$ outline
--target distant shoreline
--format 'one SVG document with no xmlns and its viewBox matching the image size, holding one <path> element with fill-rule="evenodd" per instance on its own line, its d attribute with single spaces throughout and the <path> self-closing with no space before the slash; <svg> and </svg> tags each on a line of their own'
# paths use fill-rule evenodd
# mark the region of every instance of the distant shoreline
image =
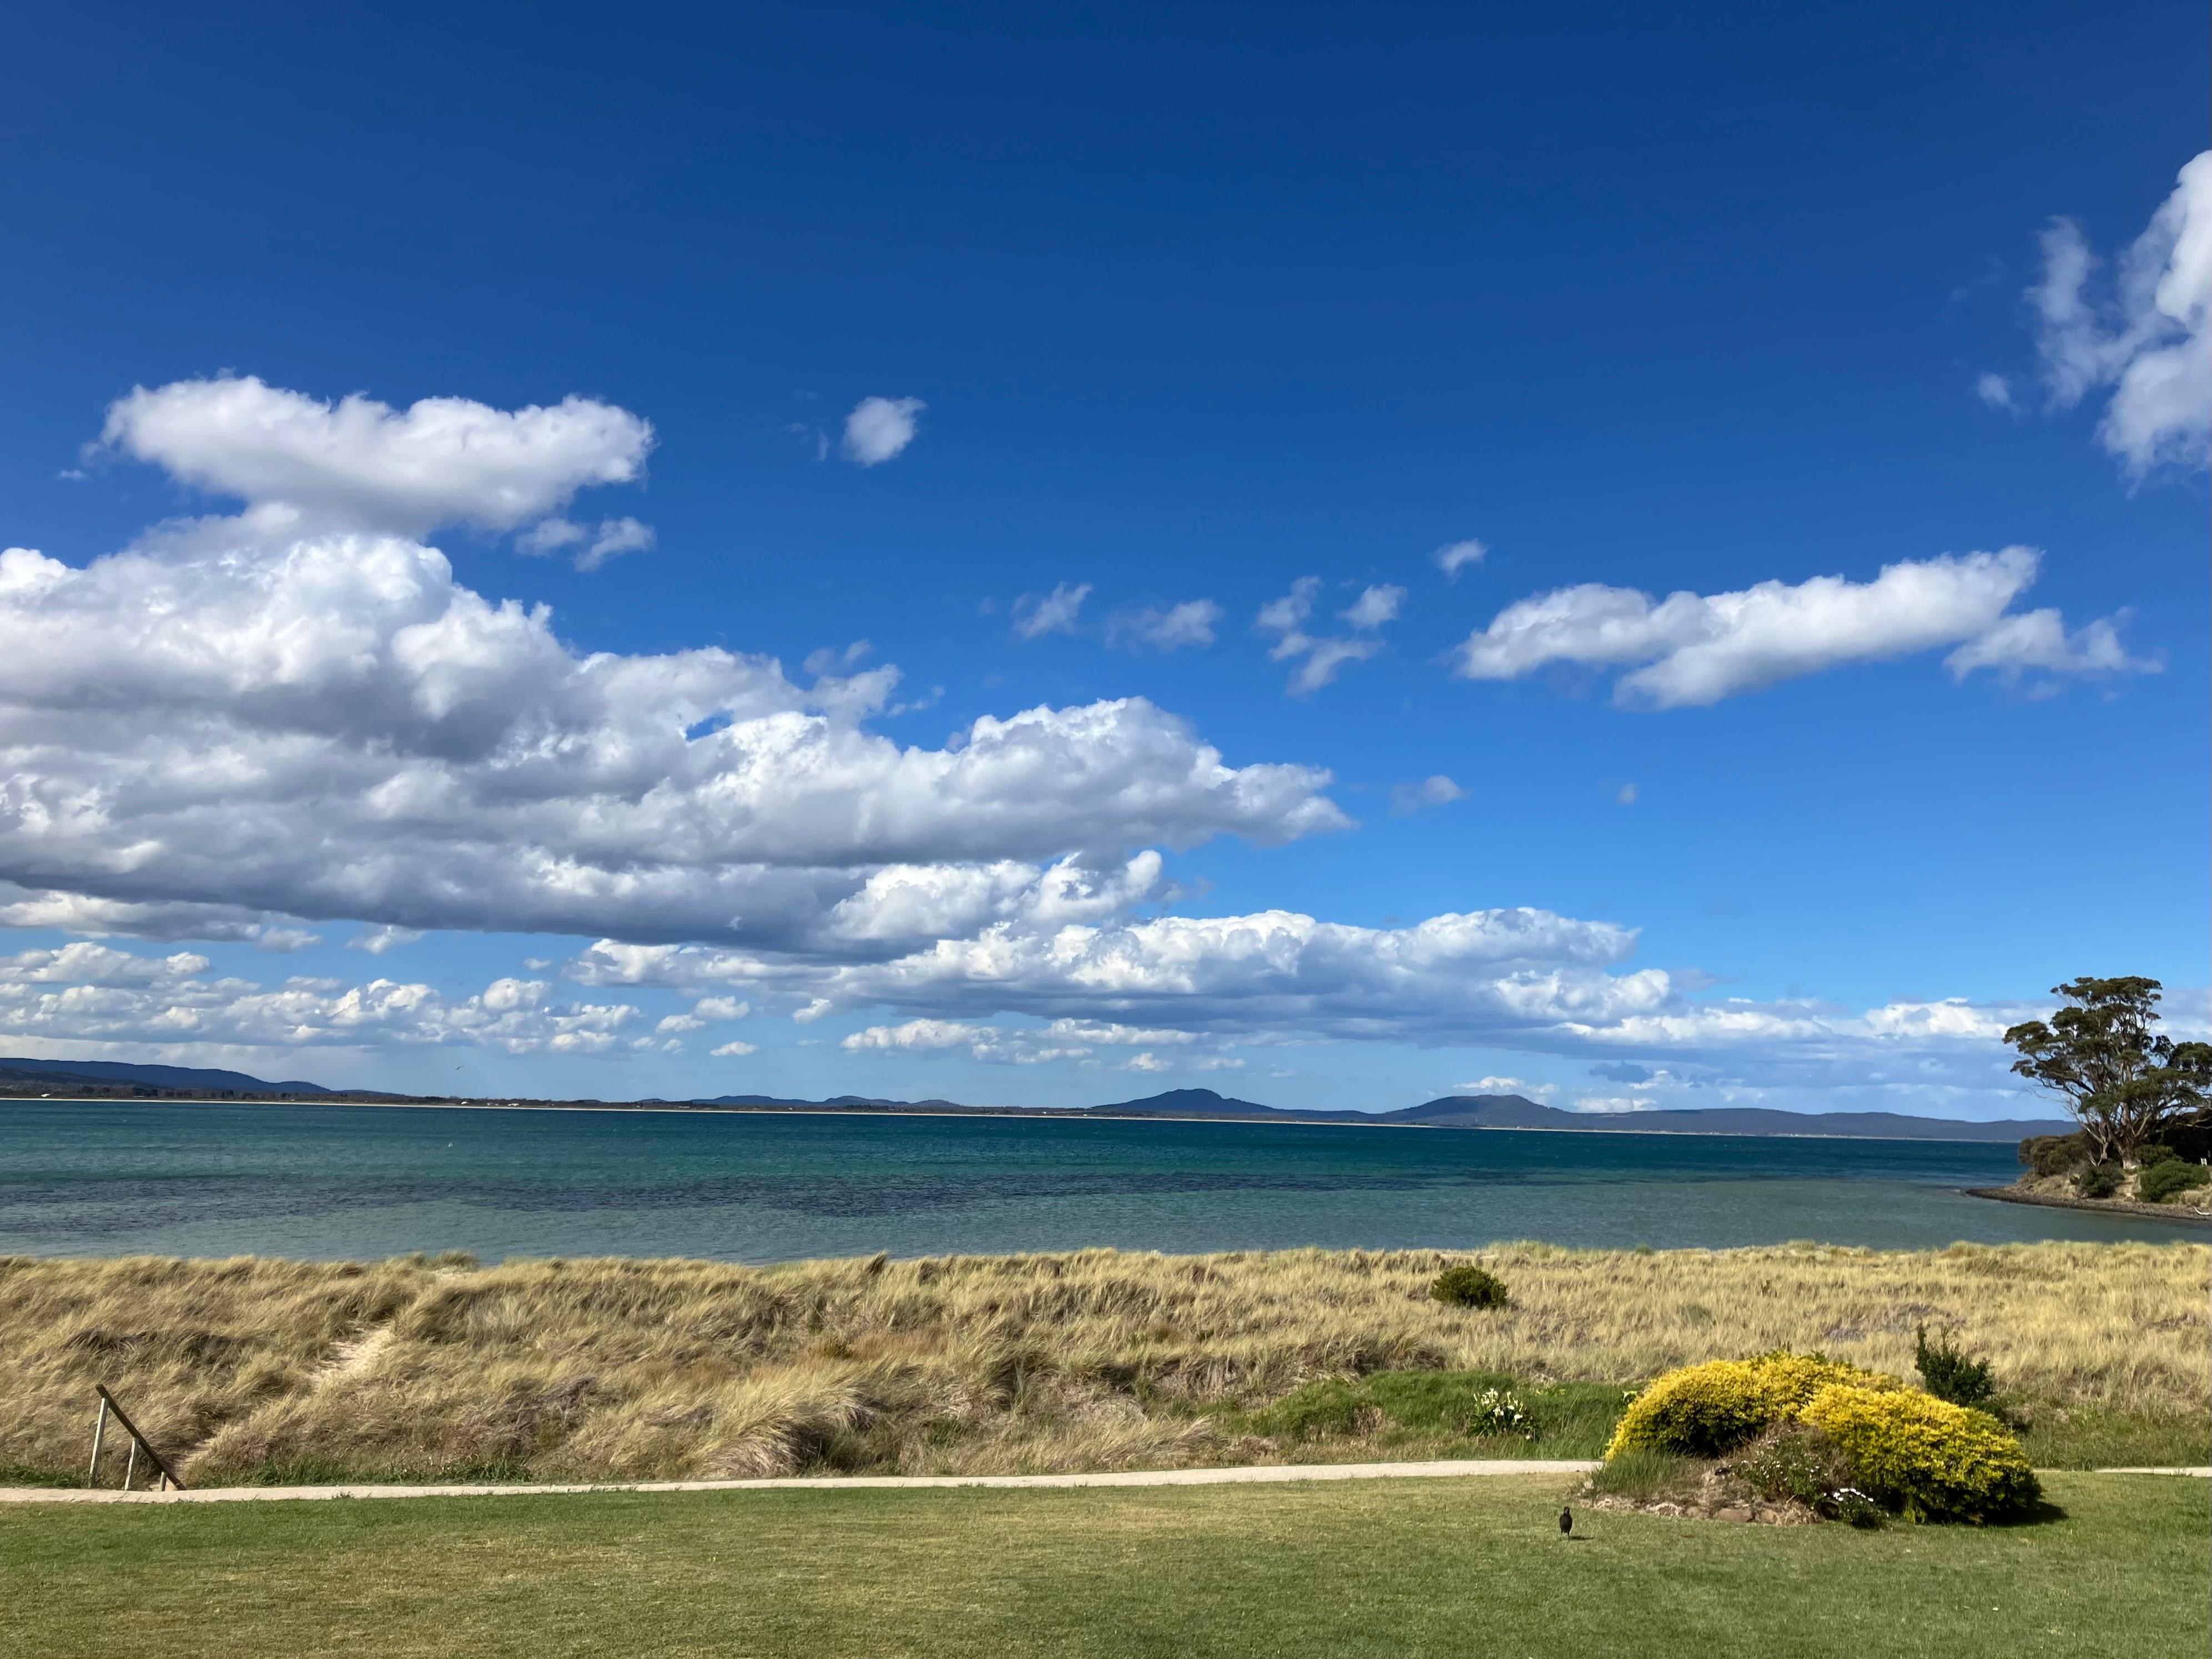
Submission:
<svg viewBox="0 0 2212 1659">
<path fill-rule="evenodd" d="M 1012 1107 L 938 1111 L 904 1108 L 855 1108 L 586 1102 L 509 1102 L 478 1099 L 355 1099 L 340 1097 L 176 1097 L 137 1096 L 0 1095 L 0 1107 L 13 1103 L 332 1107 L 368 1109 L 567 1112 L 684 1115 L 728 1115 L 850 1118 L 917 1118 L 1237 1125 L 1249 1127 L 1413 1130 L 1492 1133 L 1636 1135 L 1660 1139 L 1814 1139 L 1840 1142 L 1878 1141 L 1890 1144 L 2003 1146 L 2004 1139 L 1971 1136 L 1850 1134 L 1818 1132 L 1717 1130 L 1593 1127 L 1506 1126 L 1352 1121 L 1336 1116 L 1303 1121 L 1276 1117 L 1107 1113 L 1091 1109 Z M 2083 1209 L 2108 1210 L 2113 1206 L 2033 1197 L 2002 1188 L 1960 1189 L 1973 1196 Z M 2161 1206 L 2130 1206 L 2145 1214 L 2175 1218 Z"/>
</svg>

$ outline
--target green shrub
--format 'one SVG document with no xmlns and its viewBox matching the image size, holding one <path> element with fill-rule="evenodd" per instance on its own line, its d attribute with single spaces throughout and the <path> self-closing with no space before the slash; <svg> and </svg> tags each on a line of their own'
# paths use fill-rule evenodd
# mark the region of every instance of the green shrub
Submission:
<svg viewBox="0 0 2212 1659">
<path fill-rule="evenodd" d="M 1977 1522 L 2027 1514 L 2041 1497 L 2039 1486 L 2018 1441 L 1991 1417 L 1917 1392 L 1870 1389 L 1838 1383 L 1821 1389 L 1802 1411 L 1802 1422 L 1823 1432 L 1839 1448 L 1853 1472 L 1853 1486 L 1874 1500 L 1916 1521 L 1967 1520 Z"/>
<path fill-rule="evenodd" d="M 2091 1199 L 2104 1199 L 2112 1197 L 2118 1192 L 2121 1182 L 2120 1172 L 2114 1165 L 2099 1164 L 2084 1169 L 2075 1176 L 2075 1188 L 2080 1195 Z"/>
<path fill-rule="evenodd" d="M 1796 1413 L 1824 1386 L 1842 1382 L 1875 1388 L 1894 1388 L 1894 1382 L 1821 1357 L 1780 1352 L 1749 1360 L 1709 1362 L 1665 1374 L 1638 1395 L 1624 1413 L 1607 1449 L 1608 1459 L 1632 1448 L 1644 1447 L 1680 1455 L 1712 1457 L 1725 1454 Z"/>
<path fill-rule="evenodd" d="M 1499 1309 L 1511 1305 L 1504 1283 L 1486 1270 L 1472 1263 L 1462 1263 L 1445 1269 L 1432 1284 L 1430 1295 L 1437 1301 L 1451 1306 L 1480 1309 Z"/>
<path fill-rule="evenodd" d="M 1979 1407 L 1995 1396 L 1996 1387 L 1992 1367 L 1988 1362 L 1971 1358 L 1943 1337 L 1930 1344 L 1923 1324 L 1917 1332 L 1916 1365 L 1927 1392 L 1938 1399 L 1964 1407 Z"/>
<path fill-rule="evenodd" d="M 1263 1431 L 1303 1441 L 1328 1435 L 1349 1435 L 1356 1431 L 1360 1409 L 1368 1403 L 1358 1386 L 1333 1377 L 1306 1383 L 1267 1408 L 1260 1418 Z"/>
<path fill-rule="evenodd" d="M 2019 1143 L 2019 1161 L 2038 1176 L 2060 1176 L 2089 1161 L 2090 1152 L 2087 1137 L 2078 1133 L 2062 1136 L 2030 1137 Z"/>
<path fill-rule="evenodd" d="M 2164 1203 L 2198 1187 L 2212 1182 L 2212 1171 L 2201 1165 L 2185 1163 L 2175 1158 L 2146 1168 L 2140 1175 L 2138 1190 L 2141 1199 L 2147 1203 Z"/>
<path fill-rule="evenodd" d="M 2160 1144 L 2153 1144 L 2138 1148 L 2135 1157 L 2140 1169 L 2147 1170 L 2160 1164 L 2181 1161 L 2179 1154 L 2170 1146 Z"/>
</svg>

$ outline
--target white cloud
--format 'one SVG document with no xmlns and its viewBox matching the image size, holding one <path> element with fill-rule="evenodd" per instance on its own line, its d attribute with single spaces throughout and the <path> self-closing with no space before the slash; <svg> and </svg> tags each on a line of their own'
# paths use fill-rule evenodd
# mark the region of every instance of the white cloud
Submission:
<svg viewBox="0 0 2212 1659">
<path fill-rule="evenodd" d="M 1364 589 L 1357 601 L 1340 613 L 1340 617 L 1355 629 L 1362 630 L 1377 629 L 1397 618 L 1407 589 L 1395 586 L 1370 586 Z"/>
<path fill-rule="evenodd" d="M 1710 596 L 1680 591 L 1660 602 L 1637 590 L 1591 584 L 1553 591 L 1510 605 L 1460 647 L 1455 672 L 1462 678 L 1511 679 L 1554 663 L 1631 669 L 1614 685 L 1616 703 L 1657 708 L 1698 706 L 1835 666 L 1891 659 L 1947 646 L 1964 647 L 1953 659 L 1954 674 L 2007 662 L 2061 672 L 2103 672 L 2106 640 L 2118 650 L 2113 623 L 2094 623 L 2076 637 L 2082 647 L 2069 656 L 2046 651 L 2042 663 L 2022 661 L 2027 618 L 2008 615 L 2008 607 L 2036 578 L 2039 554 L 2016 545 L 1997 552 L 1890 564 L 1869 584 L 1824 575 L 1793 586 L 1777 581 Z"/>
<path fill-rule="evenodd" d="M 299 919 L 349 919 L 389 927 L 571 932 L 636 939 L 714 938 L 793 948 L 849 934 L 848 903 L 881 871 L 945 866 L 956 885 L 1009 862 L 1119 854 L 1151 842 L 1187 847 L 1226 831 L 1266 843 L 1346 826 L 1320 771 L 1298 766 L 1229 766 L 1181 721 L 1139 698 L 975 720 L 943 749 L 901 746 L 865 726 L 899 678 L 890 667 L 794 684 L 775 660 L 710 647 L 663 654 L 579 653 L 560 641 L 549 610 L 492 601 L 458 583 L 442 553 L 399 536 L 296 531 L 252 515 L 167 526 L 81 569 L 20 548 L 0 552 L 0 921 L 165 937 L 247 938 Z"/>
<path fill-rule="evenodd" d="M 1616 792 L 1615 798 L 1618 803 L 1624 805 L 1632 805 L 1638 801 L 1639 795 L 1638 787 L 1634 781 L 1623 784 Z"/>
<path fill-rule="evenodd" d="M 1429 806 L 1447 805 L 1467 798 L 1467 792 L 1448 776 L 1437 774 L 1419 783 L 1403 783 L 1395 786 L 1392 791 L 1392 811 L 1395 816 L 1407 816 Z"/>
<path fill-rule="evenodd" d="M 745 1042 L 733 1040 L 724 1043 L 709 1051 L 712 1058 L 741 1058 L 757 1053 L 757 1046 Z"/>
<path fill-rule="evenodd" d="M 394 926 L 379 926 L 366 929 L 346 941 L 347 947 L 380 956 L 392 949 L 417 942 L 426 935 L 422 930 Z"/>
<path fill-rule="evenodd" d="M 1092 590 L 1091 584 L 1071 585 L 1060 582 L 1048 595 L 1024 594 L 1016 600 L 1013 609 L 1013 631 L 1019 639 L 1034 640 L 1049 633 L 1073 633 L 1079 609 Z"/>
<path fill-rule="evenodd" d="M 1286 688 L 1293 695 L 1306 695 L 1331 683 L 1345 664 L 1369 659 L 1385 648 L 1375 631 L 1395 618 L 1405 594 L 1403 587 L 1370 586 L 1352 605 L 1339 614 L 1354 630 L 1350 635 L 1315 637 L 1304 631 L 1322 586 L 1317 577 L 1297 578 L 1288 593 L 1261 606 L 1255 626 L 1278 636 L 1269 657 L 1277 661 L 1301 659 Z"/>
<path fill-rule="evenodd" d="M 1460 570 L 1469 565 L 1481 563 L 1488 550 L 1486 544 L 1478 539 L 1469 538 L 1448 544 L 1438 549 L 1432 556 L 1434 563 L 1449 577 L 1455 578 Z"/>
<path fill-rule="evenodd" d="M 1975 382 L 1976 395 L 1987 407 L 2002 411 L 2015 411 L 2018 406 L 2011 385 L 2006 378 L 1995 373 L 1983 373 Z"/>
<path fill-rule="evenodd" d="M 846 417 L 842 450 L 847 458 L 862 467 L 874 466 L 896 457 L 911 444 L 918 432 L 918 416 L 928 406 L 920 398 L 872 396 L 862 398 Z"/>
<path fill-rule="evenodd" d="M 1187 647 L 1206 647 L 1215 643 L 1217 627 L 1224 615 L 1222 607 L 1213 600 L 1202 599 L 1182 602 L 1164 609 L 1151 607 L 1116 613 L 1108 623 L 1107 638 L 1109 644 L 1167 652 Z"/>
<path fill-rule="evenodd" d="M 1535 1085 L 1519 1078 L 1511 1076 L 1486 1075 L 1475 1080 L 1455 1085 L 1454 1092 L 1469 1095 L 1491 1094 L 1518 1094 L 1525 1097 L 1545 1091 L 1549 1086 Z"/>
<path fill-rule="evenodd" d="M 1284 1034 L 1441 1040 L 1666 1012 L 1680 1006 L 1668 975 L 1657 969 L 1607 974 L 1632 948 L 1633 930 L 1524 909 L 1441 915 L 1407 928 L 1372 929 L 1331 924 L 1284 910 L 1230 917 L 1079 920 L 1038 902 L 962 933 L 946 933 L 904 954 L 851 963 L 796 962 L 714 947 L 598 943 L 568 965 L 569 976 L 589 986 L 656 985 L 750 991 L 813 1018 L 840 1009 L 895 1007 L 921 1018 L 915 1036 L 1004 1012 L 1092 1025 L 1060 1029 L 1055 1041 L 1097 1043 L 1099 1025 L 1259 1038 Z"/>
<path fill-rule="evenodd" d="M 2162 671 L 2159 657 L 2140 659 L 2130 656 L 2120 643 L 2117 627 L 2128 618 L 2124 611 L 2110 619 L 2100 619 L 2069 634 L 2058 610 L 2046 609 L 2004 617 L 1984 634 L 1954 650 L 1946 659 L 1946 665 L 1956 679 L 1978 669 L 1993 669 L 2007 680 L 2016 680 L 2024 672 L 2041 671 L 2058 677 Z"/>
<path fill-rule="evenodd" d="M 611 559 L 627 553 L 648 550 L 654 544 L 654 532 L 633 517 L 624 517 L 603 520 L 588 544 L 578 553 L 574 562 L 579 571 L 588 572 L 599 568 Z"/>
<path fill-rule="evenodd" d="M 805 673 L 816 676 L 831 673 L 849 673 L 866 659 L 872 651 L 872 642 L 864 639 L 851 642 L 841 650 L 835 647 L 821 647 L 808 654 L 802 665 Z"/>
<path fill-rule="evenodd" d="M 552 1001 L 544 981 L 501 978 L 474 996 L 453 999 L 428 986 L 379 979 L 362 986 L 330 979 L 295 977 L 273 989 L 237 977 L 210 977 L 208 958 L 185 951 L 156 959 L 92 944 L 75 944 L 56 951 L 30 951 L 0 957 L 0 1037 L 12 1042 L 67 1044 L 71 1052 L 179 1045 L 268 1049 L 398 1044 L 469 1045 L 512 1053 L 606 1053 L 640 1012 L 629 1004 L 571 1004 Z"/>
<path fill-rule="evenodd" d="M 1061 1018 L 1033 1027 L 1011 1027 L 920 1018 L 899 1024 L 867 1027 L 848 1035 L 840 1043 L 846 1052 L 899 1054 L 964 1051 L 970 1059 L 992 1064 L 1030 1065 L 1088 1059 L 1101 1047 L 1154 1047 L 1192 1044 L 1200 1040 L 1190 1032 L 1174 1029 L 1132 1027 L 1111 1022 Z M 1192 1057 L 1190 1069 L 1232 1069 L 1242 1062 L 1218 1057 Z M 1164 1069 L 1167 1063 L 1155 1060 L 1150 1069 Z"/>
<path fill-rule="evenodd" d="M 2160 465 L 2205 465 L 2212 444 L 2212 150 L 2197 155 L 2181 169 L 2176 187 L 2122 259 L 2109 296 L 2092 295 L 2099 264 L 2079 226 L 2066 218 L 2055 221 L 2044 234 L 2045 274 L 2029 295 L 2037 314 L 2038 343 L 2046 390 L 2052 407 L 2070 408 L 2097 389 L 2112 388 L 2098 429 L 2100 441 L 2138 479 Z"/>
<path fill-rule="evenodd" d="M 462 522 L 505 531 L 557 513 L 584 487 L 636 482 L 654 438 L 650 423 L 621 408 L 572 395 L 556 405 L 503 411 L 461 398 L 426 398 L 403 412 L 357 393 L 330 404 L 246 377 L 178 382 L 155 389 L 138 387 L 110 407 L 101 441 L 105 446 L 165 468 L 181 481 L 258 506 L 283 505 L 325 526 L 423 533 L 440 524 Z"/>
</svg>

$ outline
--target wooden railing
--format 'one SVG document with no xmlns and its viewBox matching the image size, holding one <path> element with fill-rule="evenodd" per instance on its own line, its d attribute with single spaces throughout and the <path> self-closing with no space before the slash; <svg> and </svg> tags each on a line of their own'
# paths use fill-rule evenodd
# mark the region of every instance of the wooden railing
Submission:
<svg viewBox="0 0 2212 1659">
<path fill-rule="evenodd" d="M 131 1438 L 122 1489 L 130 1492 L 141 1449 L 158 1474 L 161 1490 L 184 1490 L 184 1485 L 104 1385 L 94 1385 L 100 1402 L 87 1483 L 96 1486 L 107 1424 L 111 1414 Z"/>
</svg>

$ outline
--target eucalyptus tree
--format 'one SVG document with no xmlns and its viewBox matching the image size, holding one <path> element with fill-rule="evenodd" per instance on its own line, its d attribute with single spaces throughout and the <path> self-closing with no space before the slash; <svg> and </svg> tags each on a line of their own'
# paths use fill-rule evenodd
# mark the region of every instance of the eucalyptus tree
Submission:
<svg viewBox="0 0 2212 1659">
<path fill-rule="evenodd" d="M 2003 1041 L 2021 1053 L 2011 1069 L 2061 1097 L 2087 1137 L 2095 1161 L 2131 1158 L 2136 1150 L 2183 1118 L 2204 1113 L 2212 1084 L 2212 1044 L 2174 1041 L 2154 1029 L 2160 1020 L 2160 981 L 2138 975 L 2103 979 L 2084 976 L 2052 989 L 2065 1003 L 2047 1020 L 2026 1021 L 2006 1030 Z"/>
</svg>

